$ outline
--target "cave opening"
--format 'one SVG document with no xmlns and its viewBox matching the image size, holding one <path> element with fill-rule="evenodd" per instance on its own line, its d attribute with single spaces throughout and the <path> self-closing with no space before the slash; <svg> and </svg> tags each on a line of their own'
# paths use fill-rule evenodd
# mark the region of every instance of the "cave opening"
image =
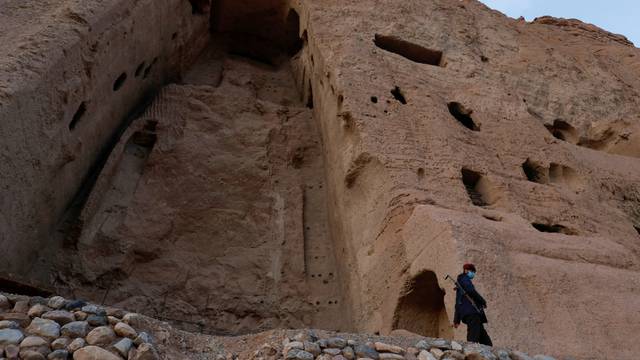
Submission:
<svg viewBox="0 0 640 360">
<path fill-rule="evenodd" d="M 559 119 L 555 119 L 553 124 L 545 124 L 545 126 L 550 133 L 556 138 L 574 144 L 578 142 L 578 137 L 577 130 L 571 125 L 567 122 Z"/>
<path fill-rule="evenodd" d="M 430 49 L 422 46 L 399 38 L 394 36 L 388 36 L 379 34 L 375 34 L 374 43 L 377 47 L 386 51 L 394 53 L 414 62 L 436 66 L 443 66 L 443 53 L 442 51 Z"/>
<path fill-rule="evenodd" d="M 122 73 L 115 81 L 113 87 L 113 91 L 117 91 L 120 90 L 125 83 L 127 79 L 127 75 L 126 73 Z"/>
<path fill-rule="evenodd" d="M 210 6 L 211 12 L 210 30 L 223 44 L 229 54 L 245 57 L 258 62 L 277 67 L 296 54 L 305 46 L 306 30 L 301 36 L 301 18 L 296 9 L 288 7 L 284 1 L 278 0 L 268 0 L 257 2 L 252 2 L 250 7 L 246 3 L 233 0 L 217 0 Z"/>
<path fill-rule="evenodd" d="M 468 195 L 472 202 L 476 206 L 487 206 L 488 204 L 483 193 L 483 189 L 481 185 L 483 177 L 480 173 L 465 168 L 464 167 L 461 171 L 463 183 Z"/>
<path fill-rule="evenodd" d="M 541 223 L 535 222 L 531 224 L 534 228 L 540 232 L 551 233 L 559 233 L 567 235 L 577 235 L 576 231 L 567 227 L 563 225 L 555 224 Z"/>
<path fill-rule="evenodd" d="M 543 184 L 547 184 L 549 178 L 547 169 L 539 163 L 535 162 L 528 158 L 522 165 L 523 171 L 526 177 L 529 181 L 538 183 Z"/>
<path fill-rule="evenodd" d="M 300 37 L 300 17 L 298 13 L 295 9 L 290 9 L 286 20 L 285 29 L 285 47 L 286 51 L 289 56 L 293 56 L 299 52 L 304 46 L 304 41 L 302 37 Z"/>
<path fill-rule="evenodd" d="M 402 104 L 405 105 L 407 104 L 407 100 L 402 91 L 398 86 L 395 86 L 395 88 L 391 90 L 391 93 L 396 100 Z"/>
<path fill-rule="evenodd" d="M 189 0 L 190 3 L 192 7 L 192 14 L 197 15 L 201 15 L 206 14 L 210 11 L 209 6 L 210 8 L 210 0 Z"/>
<path fill-rule="evenodd" d="M 453 334 L 450 326 L 444 302 L 445 291 L 439 286 L 436 274 L 432 271 L 425 270 L 414 277 L 406 283 L 401 296 L 396 307 L 393 320 L 393 329 L 401 329 L 425 336 L 440 338 L 450 338 Z"/>
<path fill-rule="evenodd" d="M 459 122 L 464 126 L 469 129 L 473 131 L 479 131 L 480 127 L 476 124 L 471 115 L 473 111 L 465 107 L 461 104 L 457 102 L 448 102 L 448 108 L 451 115 Z"/>
</svg>

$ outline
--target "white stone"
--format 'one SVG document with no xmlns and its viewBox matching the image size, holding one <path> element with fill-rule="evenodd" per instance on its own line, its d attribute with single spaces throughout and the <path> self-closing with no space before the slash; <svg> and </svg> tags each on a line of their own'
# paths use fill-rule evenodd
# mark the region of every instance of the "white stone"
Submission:
<svg viewBox="0 0 640 360">
<path fill-rule="evenodd" d="M 433 356 L 434 356 L 438 359 L 443 355 L 443 351 L 437 348 L 432 348 L 430 351 Z"/>
<path fill-rule="evenodd" d="M 55 309 L 59 309 L 63 307 L 65 305 L 66 301 L 63 297 L 57 296 L 53 296 L 55 297 L 50 298 L 47 304 L 50 308 Z"/>
<path fill-rule="evenodd" d="M 419 360 L 437 360 L 431 353 L 426 350 L 421 350 L 417 357 L 418 359 Z"/>
</svg>

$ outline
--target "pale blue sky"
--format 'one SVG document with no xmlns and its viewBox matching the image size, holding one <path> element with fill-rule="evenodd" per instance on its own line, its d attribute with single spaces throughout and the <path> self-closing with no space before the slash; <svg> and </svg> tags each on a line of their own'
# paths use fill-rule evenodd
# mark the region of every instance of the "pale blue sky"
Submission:
<svg viewBox="0 0 640 360">
<path fill-rule="evenodd" d="M 516 18 L 523 16 L 529 21 L 536 17 L 547 15 L 566 18 L 575 18 L 598 26 L 608 31 L 624 35 L 638 47 L 640 46 L 640 0 L 634 0 L 480 0 L 488 6 L 502 12 L 511 17 Z"/>
</svg>

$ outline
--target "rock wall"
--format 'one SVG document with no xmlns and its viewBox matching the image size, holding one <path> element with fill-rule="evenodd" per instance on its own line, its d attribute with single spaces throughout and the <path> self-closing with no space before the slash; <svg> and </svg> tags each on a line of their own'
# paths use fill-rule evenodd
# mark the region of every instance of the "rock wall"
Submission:
<svg viewBox="0 0 640 360">
<path fill-rule="evenodd" d="M 614 356 L 629 358 L 635 350 L 622 344 L 620 334 L 638 331 L 631 309 L 637 307 L 635 284 L 640 280 L 638 275 L 637 158 L 638 115 L 636 111 L 638 78 L 631 70 L 638 67 L 638 49 L 593 26 L 565 26 L 566 22 L 549 20 L 530 23 L 506 18 L 476 2 L 437 1 L 406 3 L 391 6 L 373 1 L 328 2 L 309 4 L 307 29 L 311 52 L 308 58 L 316 112 L 320 120 L 325 144 L 333 230 L 342 258 L 355 325 L 360 330 L 386 332 L 402 324 L 414 332 L 425 329 L 404 321 L 408 313 L 428 319 L 432 330 L 446 335 L 453 315 L 453 290 L 443 279 L 446 274 L 456 275 L 462 263 L 469 260 L 479 265 L 478 287 L 489 300 L 489 330 L 498 343 L 517 344 L 527 350 L 540 345 L 547 352 L 583 358 Z M 419 305 L 407 298 L 415 288 L 429 289 L 433 297 L 444 297 L 444 303 L 425 301 Z M 603 354 L 601 350 L 616 342 L 616 354 Z M 438 287 L 431 286 L 436 275 Z"/>
<path fill-rule="evenodd" d="M 88 187 L 100 168 L 102 160 L 111 148 L 129 114 L 161 84 L 179 74 L 207 42 L 209 17 L 192 13 L 192 8 L 185 0 L 150 1 L 48 1 L 40 2 L 6 1 L 0 7 L 0 44 L 0 136 L 2 140 L 2 160 L 0 164 L 0 187 L 3 193 L 0 208 L 0 247 L 4 253 L 11 253 L 0 266 L 3 273 L 12 273 L 9 277 L 49 284 L 51 253 L 77 224 L 63 224 L 64 214 L 82 202 Z M 51 233 L 63 232 L 53 245 Z"/>
</svg>

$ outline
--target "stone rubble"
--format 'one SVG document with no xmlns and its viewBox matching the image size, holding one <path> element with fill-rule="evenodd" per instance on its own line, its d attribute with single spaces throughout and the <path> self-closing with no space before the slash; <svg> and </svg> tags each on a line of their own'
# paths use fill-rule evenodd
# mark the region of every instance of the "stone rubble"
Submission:
<svg viewBox="0 0 640 360">
<path fill-rule="evenodd" d="M 282 342 L 281 352 L 276 351 L 276 345 L 264 344 L 261 349 L 255 352 L 251 360 L 271 360 L 280 359 L 305 360 L 529 360 L 533 359 L 546 360 L 555 360 L 552 356 L 538 355 L 531 357 L 521 352 L 500 348 L 494 348 L 474 343 L 462 343 L 441 339 L 424 338 L 418 341 L 412 346 L 405 347 L 388 342 L 378 341 L 360 341 L 343 337 L 316 338 L 312 330 L 306 333 L 299 333 L 292 337 L 286 337 Z"/>
<path fill-rule="evenodd" d="M 0 297 L 0 360 L 26 359 L 27 360 L 149 360 L 174 359 L 155 347 L 163 342 L 161 335 L 153 330 L 159 340 L 156 344 L 150 334 L 142 330 L 152 330 L 142 325 L 143 317 L 138 314 L 91 304 L 81 301 L 72 301 L 59 297 L 47 299 L 36 297 L 31 298 L 7 294 Z M 244 356 L 234 353 L 202 354 L 198 359 L 243 360 L 461 360 L 555 360 L 544 355 L 530 356 L 521 352 L 503 348 L 493 348 L 473 343 L 463 343 L 450 340 L 419 337 L 414 338 L 370 336 L 354 334 L 339 334 L 324 331 L 304 330 L 300 332 L 284 331 L 261 345 L 255 352 L 250 349 Z M 105 319 L 99 322 L 89 321 L 91 317 Z"/>
<path fill-rule="evenodd" d="M 18 359 L 35 360 L 43 359 L 48 360 L 56 359 L 93 360 L 159 360 L 160 357 L 149 334 L 137 331 L 135 327 L 136 314 L 113 308 L 108 308 L 78 300 L 69 300 L 59 296 L 49 298 L 20 296 L 11 294 L 0 294 L 0 360 Z"/>
</svg>

